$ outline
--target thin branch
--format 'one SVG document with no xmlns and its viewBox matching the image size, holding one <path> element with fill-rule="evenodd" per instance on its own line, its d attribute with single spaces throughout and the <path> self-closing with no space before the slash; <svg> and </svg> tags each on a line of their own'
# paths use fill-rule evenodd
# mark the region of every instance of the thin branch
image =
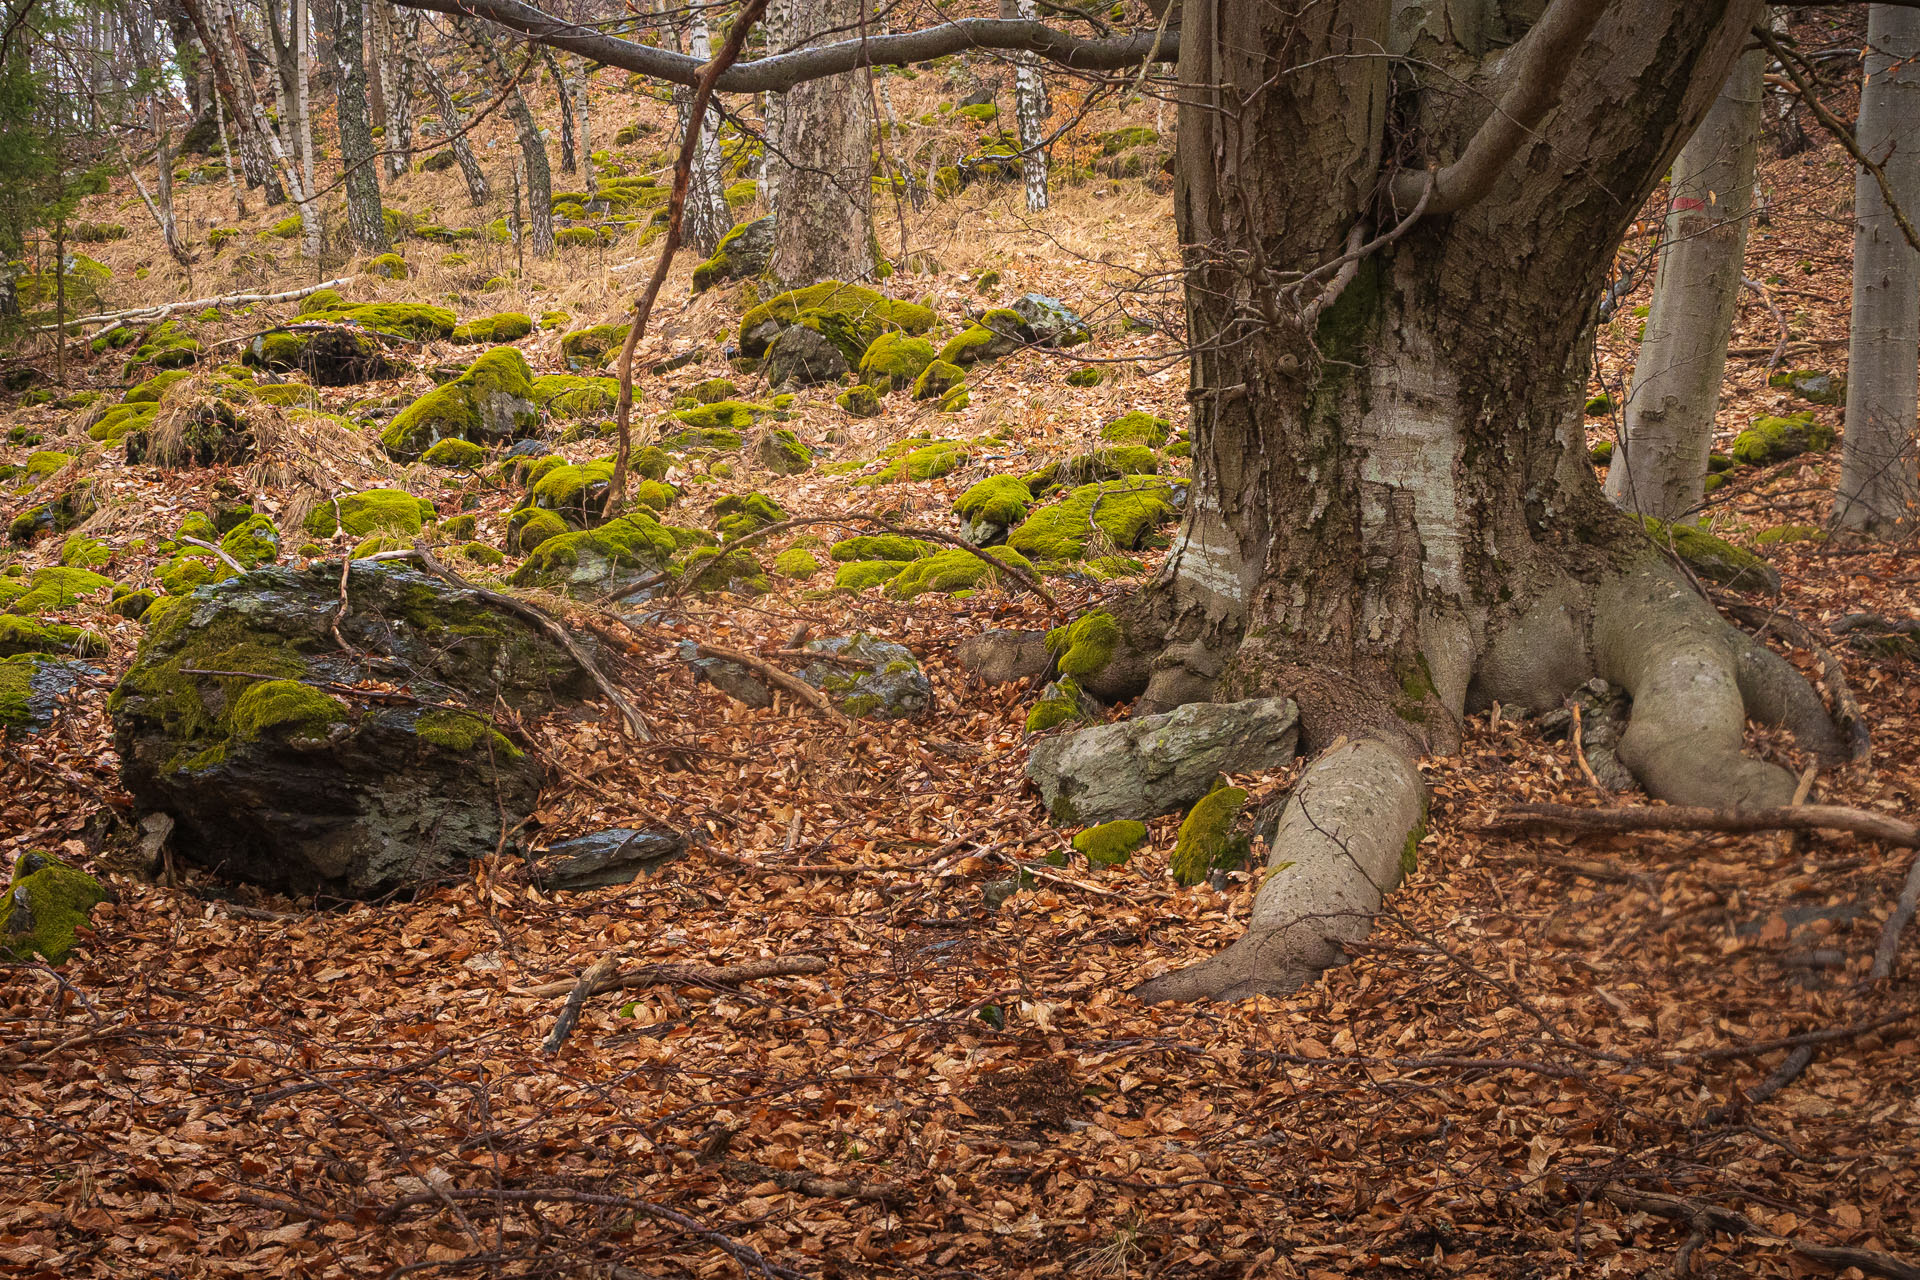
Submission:
<svg viewBox="0 0 1920 1280">
<path fill-rule="evenodd" d="M 1504 811 L 1480 827 L 1490 834 L 1508 834 L 1545 829 L 1597 834 L 1614 834 L 1637 831 L 1710 831 L 1737 833 L 1783 830 L 1839 830 L 1905 848 L 1920 848 L 1920 827 L 1890 816 L 1850 807 L 1827 805 L 1767 808 L 1741 811 L 1679 806 L 1653 806 L 1594 808 L 1548 804 L 1531 804 Z"/>
</svg>

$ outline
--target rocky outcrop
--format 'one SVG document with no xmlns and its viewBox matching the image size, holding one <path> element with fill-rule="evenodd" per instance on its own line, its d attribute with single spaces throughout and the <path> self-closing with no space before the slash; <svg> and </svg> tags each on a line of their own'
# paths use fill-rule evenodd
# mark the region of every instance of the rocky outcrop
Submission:
<svg viewBox="0 0 1920 1280">
<path fill-rule="evenodd" d="M 1292 760 L 1298 753 L 1297 709 L 1290 699 L 1258 699 L 1232 703 L 1191 703 L 1166 713 L 1086 729 L 1040 741 L 1032 749 L 1026 771 L 1056 822 L 1069 825 L 1126 818 L 1145 819 L 1187 809 L 1205 796 L 1221 773 L 1271 768 Z"/>
<path fill-rule="evenodd" d="M 255 337 L 242 355 L 243 363 L 276 372 L 301 371 L 317 386 L 338 387 L 402 376 L 407 370 L 405 363 L 388 357 L 376 337 L 367 331 L 343 325 L 301 324 L 265 332 Z"/>
<path fill-rule="evenodd" d="M 347 610 L 339 615 L 341 572 L 338 562 L 299 570 L 266 567 L 154 605 L 145 616 L 149 635 L 109 703 L 125 782 L 140 812 L 165 812 L 175 820 L 174 847 L 184 857 L 240 879 L 282 890 L 364 897 L 415 887 L 465 871 L 470 859 L 494 853 L 502 831 L 530 814 L 542 777 L 540 767 L 479 714 L 448 705 L 450 690 L 476 709 L 502 702 L 533 716 L 591 687 L 568 655 L 541 631 L 478 596 L 395 563 L 355 562 L 347 577 Z M 371 675 L 399 687 L 399 696 L 354 696 L 346 687 Z"/>
</svg>

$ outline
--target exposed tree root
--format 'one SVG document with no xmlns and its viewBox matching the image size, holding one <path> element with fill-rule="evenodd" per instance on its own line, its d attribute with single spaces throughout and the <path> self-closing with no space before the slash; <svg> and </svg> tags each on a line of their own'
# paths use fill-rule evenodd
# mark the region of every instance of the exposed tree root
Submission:
<svg viewBox="0 0 1920 1280">
<path fill-rule="evenodd" d="M 1652 806 L 1590 809 L 1574 806 L 1541 804 L 1524 806 L 1501 813 L 1481 828 L 1491 833 L 1551 830 L 1607 834 L 1635 831 L 1712 831 L 1742 833 L 1777 830 L 1840 830 L 1901 847 L 1920 848 L 1920 827 L 1886 815 L 1844 806 L 1808 805 L 1741 811 L 1721 809 Z"/>
<path fill-rule="evenodd" d="M 1833 748 L 1839 756 L 1858 762 L 1867 759 L 1870 753 L 1870 735 L 1867 721 L 1846 680 L 1844 668 L 1835 654 L 1819 642 L 1810 629 L 1792 616 L 1774 609 L 1764 609 L 1726 598 L 1716 598 L 1717 605 L 1738 621 L 1761 632 L 1770 628 L 1788 642 L 1811 653 L 1820 664 L 1821 676 L 1831 702 L 1831 727 L 1839 733 Z M 1790 676 L 1788 696 L 1795 700 L 1809 696 L 1813 691 L 1790 665 L 1755 640 L 1752 647 L 1774 659 Z M 1767 719 L 1754 704 L 1754 696 L 1749 694 L 1749 709 L 1756 719 Z M 1805 711 L 1796 711 L 1794 718 L 1805 718 Z"/>
<path fill-rule="evenodd" d="M 1266 882 L 1257 896 L 1246 936 L 1215 956 L 1190 967 L 1160 975 L 1134 988 L 1133 994 L 1148 1002 L 1205 999 L 1225 1000 L 1288 993 L 1346 957 L 1340 943 L 1365 937 L 1386 894 L 1399 884 L 1425 813 L 1424 786 L 1408 752 L 1377 734 L 1331 747 L 1308 767 L 1283 810 L 1273 842 Z"/>
</svg>

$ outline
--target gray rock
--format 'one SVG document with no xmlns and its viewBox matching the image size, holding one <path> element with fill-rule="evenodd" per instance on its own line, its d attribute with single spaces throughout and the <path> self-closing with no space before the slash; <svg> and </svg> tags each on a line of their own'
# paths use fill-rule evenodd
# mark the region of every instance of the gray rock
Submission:
<svg viewBox="0 0 1920 1280">
<path fill-rule="evenodd" d="M 769 263 L 774 239 L 775 215 L 767 215 L 730 232 L 721 250 L 723 256 L 712 271 L 705 264 L 695 273 L 695 293 L 726 280 L 751 278 L 765 271 Z"/>
<path fill-rule="evenodd" d="M 999 545 L 1005 542 L 1011 527 L 981 518 L 970 518 L 964 521 L 958 533 L 959 538 L 971 546 L 982 548 Z"/>
<path fill-rule="evenodd" d="M 1067 347 L 1088 341 L 1091 337 L 1090 329 L 1080 317 L 1058 299 L 1035 293 L 1027 293 L 1008 305 L 1019 314 L 1030 332 L 1030 339 L 1034 344 L 1045 347 Z"/>
<path fill-rule="evenodd" d="M 956 656 L 962 665 L 985 683 L 994 685 L 1029 679 L 1045 671 L 1050 661 L 1043 631 L 994 628 L 968 638 L 957 645 Z"/>
<path fill-rule="evenodd" d="M 848 372 L 850 367 L 843 353 L 822 333 L 804 324 L 794 324 L 780 331 L 766 349 L 764 372 L 769 386 L 775 389 L 809 386 L 836 380 Z"/>
<path fill-rule="evenodd" d="M 51 657 L 42 653 L 30 653 L 0 660 L 0 683 L 12 683 L 4 678 L 25 669 L 25 701 L 15 710 L 10 702 L 0 704 L 0 739 L 8 732 L 35 734 L 48 729 L 60 700 L 87 679 L 100 679 L 104 674 L 101 670 L 76 660 Z"/>
<path fill-rule="evenodd" d="M 747 668 L 725 659 L 701 656 L 696 645 L 690 641 L 682 641 L 678 646 L 679 657 L 701 678 L 735 699 L 757 709 L 772 706 L 773 693 L 758 676 Z"/>
<path fill-rule="evenodd" d="M 982 86 L 960 100 L 961 107 L 992 104 L 995 100 L 995 89 L 991 86 Z"/>
<path fill-rule="evenodd" d="M 242 362 L 278 372 L 300 370 L 317 386 L 340 387 L 401 376 L 408 371 L 405 363 L 387 358 L 376 336 L 354 327 L 319 324 L 298 324 L 284 329 L 268 331 L 255 337 L 243 353 Z"/>
<path fill-rule="evenodd" d="M 576 889 L 625 884 L 656 871 L 683 856 L 689 844 L 685 835 L 667 828 L 630 829 L 614 828 L 581 836 L 552 845 L 545 851 L 536 873 L 538 882 L 552 889 Z"/>
<path fill-rule="evenodd" d="M 174 845 L 185 857 L 242 880 L 285 891 L 371 897 L 465 874 L 471 859 L 493 854 L 503 834 L 530 814 L 543 776 L 538 764 L 477 716 L 438 707 L 455 695 L 482 710 L 499 700 L 530 718 L 591 690 L 591 683 L 560 646 L 519 616 L 398 563 L 357 562 L 347 578 L 348 608 L 339 623 L 346 651 L 331 632 L 342 580 L 339 564 L 261 568 L 149 610 L 147 639 L 111 702 L 116 747 L 138 817 L 160 811 L 175 819 Z M 336 697 L 317 685 L 349 685 L 370 675 L 394 682 L 419 703 Z M 200 675 L 195 670 L 248 672 L 280 682 L 270 689 L 252 677 Z"/>
<path fill-rule="evenodd" d="M 529 438 L 517 442 L 502 455 L 502 459 L 535 458 L 546 456 L 552 452 L 551 447 L 543 441 L 537 439 Z"/>
<path fill-rule="evenodd" d="M 1259 699 L 1233 703 L 1191 703 L 1164 713 L 1044 739 L 1033 747 L 1026 770 L 1056 823 L 1094 823 L 1126 818 L 1143 820 L 1187 809 L 1205 795 L 1221 772 L 1270 768 L 1291 761 L 1298 751 L 1297 709 L 1290 699 Z"/>
<path fill-rule="evenodd" d="M 806 645 L 807 650 L 857 659 L 870 668 L 866 671 L 840 663 L 812 663 L 797 672 L 800 679 L 827 693 L 835 706 L 848 716 L 887 719 L 920 717 L 933 703 L 932 685 L 909 650 L 902 646 L 860 635 L 815 640 Z"/>
</svg>

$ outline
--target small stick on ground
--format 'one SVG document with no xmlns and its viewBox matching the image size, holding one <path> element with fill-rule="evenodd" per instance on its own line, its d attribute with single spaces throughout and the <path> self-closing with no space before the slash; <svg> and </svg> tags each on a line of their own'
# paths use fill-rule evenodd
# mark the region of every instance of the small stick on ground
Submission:
<svg viewBox="0 0 1920 1280">
<path fill-rule="evenodd" d="M 1897 954 L 1900 936 L 1920 908 L 1920 855 L 1911 864 L 1901 893 L 1894 909 L 1882 929 L 1869 975 L 1869 981 L 1878 982 L 1890 977 Z"/>
<path fill-rule="evenodd" d="M 422 539 L 415 542 L 413 550 L 430 573 L 455 586 L 475 593 L 488 602 L 527 618 L 559 643 L 621 713 L 631 736 L 640 741 L 649 741 L 652 735 L 643 714 L 605 674 L 573 637 L 567 628 L 546 612 L 523 600 L 479 586 L 462 578 L 435 558 Z"/>
<path fill-rule="evenodd" d="M 1601 784 L 1590 764 L 1583 749 L 1582 711 L 1578 700 L 1571 702 L 1571 724 L 1570 743 L 1577 764 L 1583 775 L 1595 789 L 1604 794 L 1611 794 L 1608 788 Z"/>
<path fill-rule="evenodd" d="M 829 963 L 824 958 L 813 954 L 766 958 L 723 967 L 651 965 L 620 973 L 610 969 L 595 976 L 594 984 L 582 999 L 614 990 L 667 983 L 709 987 L 732 987 L 744 982 L 773 977 L 812 974 L 824 971 Z M 529 996 L 549 996 L 563 993 L 581 986 L 578 982 L 561 981 L 535 987 L 514 989 L 513 994 Z"/>
<path fill-rule="evenodd" d="M 238 574 L 244 574 L 249 571 L 232 556 L 216 545 L 188 535 L 179 535 L 177 540 L 212 552 Z"/>
<path fill-rule="evenodd" d="M 1738 833 L 1784 830 L 1802 831 L 1839 830 L 1906 848 L 1920 848 L 1920 827 L 1886 815 L 1844 806 L 1812 805 L 1739 811 L 1679 806 L 1648 806 L 1595 809 L 1536 803 L 1501 812 L 1480 828 L 1492 835 L 1554 829 L 1579 833 L 1612 834 L 1637 831 L 1711 831 Z"/>
<path fill-rule="evenodd" d="M 896 1184 L 858 1182 L 826 1177 L 803 1170 L 781 1170 L 749 1161 L 728 1161 L 723 1167 L 728 1175 L 772 1183 L 786 1190 L 826 1199 L 849 1199 L 869 1202 L 896 1209 L 910 1206 L 916 1201 L 912 1192 Z"/>
<path fill-rule="evenodd" d="M 587 999 L 599 989 L 601 983 L 613 976 L 617 969 L 617 960 L 609 953 L 599 958 L 583 972 L 572 988 L 570 995 L 548 1037 L 542 1044 L 542 1052 L 549 1054 L 556 1052 L 569 1036 L 577 1023 Z"/>
<path fill-rule="evenodd" d="M 1834 1269 L 1856 1267 L 1865 1273 L 1891 1280 L 1920 1280 L 1920 1265 L 1898 1256 L 1865 1249 L 1815 1244 L 1773 1236 L 1742 1214 L 1700 1199 L 1612 1187 L 1602 1193 L 1604 1198 L 1623 1209 L 1648 1213 L 1690 1224 L 1704 1224 L 1729 1235 L 1753 1237 L 1757 1242 L 1784 1246 L 1800 1256 Z"/>
</svg>

